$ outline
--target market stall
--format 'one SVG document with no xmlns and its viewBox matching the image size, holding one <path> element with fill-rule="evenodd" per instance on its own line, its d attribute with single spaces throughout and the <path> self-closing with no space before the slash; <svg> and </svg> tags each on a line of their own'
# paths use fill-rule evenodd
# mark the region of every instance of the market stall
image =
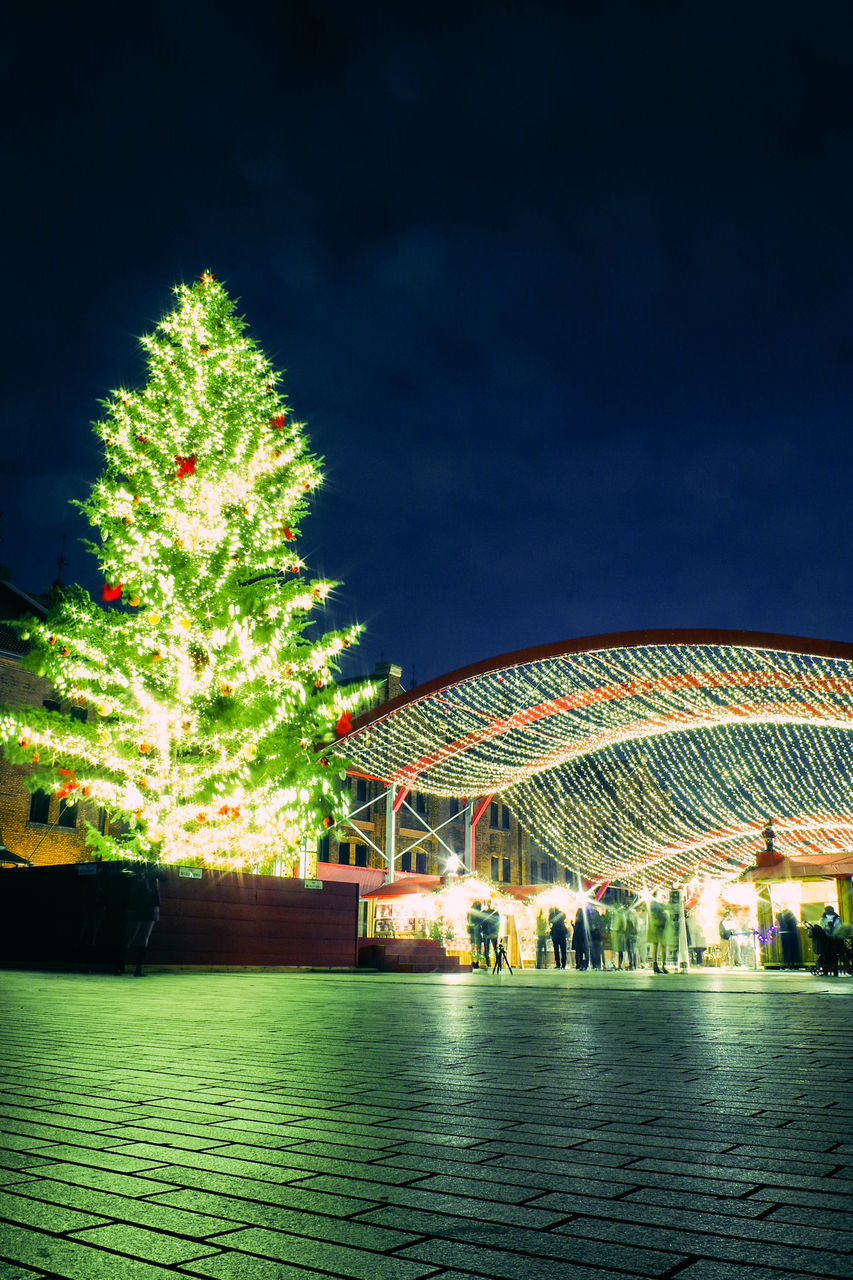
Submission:
<svg viewBox="0 0 853 1280">
<path fill-rule="evenodd" d="M 846 924 L 853 920 L 853 895 L 851 891 L 853 872 L 853 853 L 820 855 L 782 856 L 747 869 L 740 877 L 740 885 L 755 892 L 758 939 L 762 964 L 769 967 L 796 967 L 800 964 L 809 966 L 815 962 L 809 930 L 820 920 L 826 906 L 831 906 Z"/>
</svg>

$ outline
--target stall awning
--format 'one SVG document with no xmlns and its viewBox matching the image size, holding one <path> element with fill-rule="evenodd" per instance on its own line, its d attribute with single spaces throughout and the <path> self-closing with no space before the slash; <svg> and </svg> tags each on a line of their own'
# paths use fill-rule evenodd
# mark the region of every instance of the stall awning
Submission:
<svg viewBox="0 0 853 1280">
<path fill-rule="evenodd" d="M 393 899 L 415 894 L 434 892 L 442 885 L 442 877 L 435 875 L 413 875 L 405 878 L 399 879 L 363 893 L 362 897 L 366 899 Z"/>
<path fill-rule="evenodd" d="M 780 861 L 768 866 L 756 866 L 748 868 L 739 878 L 743 881 L 762 882 L 821 877 L 831 878 L 844 877 L 853 877 L 853 853 L 839 855 L 824 855 L 797 857 L 782 857 Z"/>
</svg>

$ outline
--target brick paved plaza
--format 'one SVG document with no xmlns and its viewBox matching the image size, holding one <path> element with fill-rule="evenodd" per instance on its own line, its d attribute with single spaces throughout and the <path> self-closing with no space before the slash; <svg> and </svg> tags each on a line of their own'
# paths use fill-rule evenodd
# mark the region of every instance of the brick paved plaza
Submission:
<svg viewBox="0 0 853 1280">
<path fill-rule="evenodd" d="M 182 1276 L 243 1280 L 317 1280 L 318 1275 L 373 1280 L 568 1280 L 678 1276 L 680 1280 L 767 1280 L 853 1276 L 851 1036 L 853 981 L 792 974 L 704 972 L 666 976 L 546 972 L 508 975 L 388 976 L 348 973 L 153 973 L 146 977 L 0 972 L 4 1043 L 0 1133 L 0 1280 L 61 1276 L 82 1280 L 162 1280 Z"/>
</svg>

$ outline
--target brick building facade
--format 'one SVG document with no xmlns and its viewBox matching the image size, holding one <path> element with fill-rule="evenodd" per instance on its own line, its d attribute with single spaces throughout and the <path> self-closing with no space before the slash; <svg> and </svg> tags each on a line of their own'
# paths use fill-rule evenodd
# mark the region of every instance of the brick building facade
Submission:
<svg viewBox="0 0 853 1280">
<path fill-rule="evenodd" d="M 87 802 L 67 803 L 41 792 L 31 794 L 24 780 L 32 768 L 10 764 L 0 755 L 0 829 L 5 849 L 35 866 L 75 862 L 87 859 L 85 820 L 103 828 L 105 818 L 95 805 Z M 0 623 L 0 704 L 17 707 L 27 705 L 69 710 L 69 703 L 60 703 L 49 681 L 22 668 L 21 662 L 26 646 L 14 630 Z M 46 615 L 46 604 L 43 599 L 27 595 L 5 580 L 0 580 L 0 619 L 11 619 Z M 74 707 L 72 713 L 85 718 L 87 709 Z"/>
</svg>

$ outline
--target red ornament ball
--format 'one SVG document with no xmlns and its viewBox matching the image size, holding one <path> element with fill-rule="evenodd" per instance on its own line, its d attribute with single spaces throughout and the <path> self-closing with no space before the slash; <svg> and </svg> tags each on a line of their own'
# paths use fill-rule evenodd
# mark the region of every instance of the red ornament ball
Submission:
<svg viewBox="0 0 853 1280">
<path fill-rule="evenodd" d="M 352 728 L 352 714 L 348 711 L 343 713 L 336 723 L 335 729 L 338 736 L 343 737 L 350 733 Z"/>
</svg>

